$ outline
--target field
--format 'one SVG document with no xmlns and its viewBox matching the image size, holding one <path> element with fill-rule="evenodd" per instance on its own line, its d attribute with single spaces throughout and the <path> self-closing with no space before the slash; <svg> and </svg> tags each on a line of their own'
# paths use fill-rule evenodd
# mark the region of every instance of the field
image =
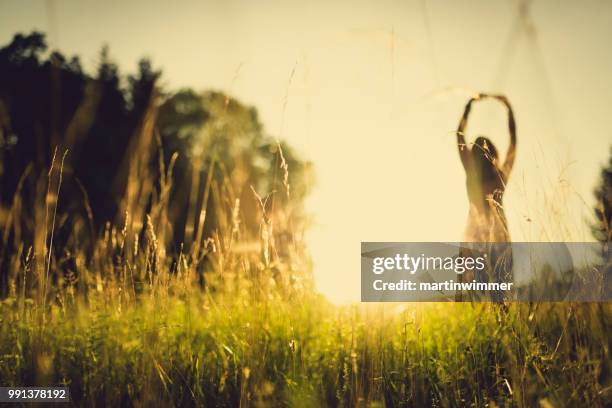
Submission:
<svg viewBox="0 0 612 408">
<path fill-rule="evenodd" d="M 218 230 L 194 248 L 203 252 L 204 258 L 193 251 L 171 256 L 166 250 L 154 226 L 168 204 L 162 198 L 153 204 L 140 231 L 130 240 L 129 228 L 139 228 L 138 223 L 110 226 L 95 240 L 93 254 L 86 255 L 86 246 L 68 240 L 73 250 L 72 263 L 56 259 L 52 250 L 57 193 L 61 194 L 61 167 L 57 158 L 48 178 L 46 198 L 37 210 L 50 228 L 38 229 L 41 258 L 21 245 L 12 255 L 9 295 L 0 303 L 0 382 L 4 385 L 67 384 L 77 406 L 389 406 L 507 406 L 532 407 L 579 406 L 602 407 L 608 405 L 612 395 L 610 346 L 611 310 L 610 304 L 512 304 L 507 307 L 491 304 L 404 304 L 335 306 L 313 291 L 305 249 L 300 246 L 289 202 L 268 211 L 263 201 L 257 242 L 242 242 L 249 227 L 240 223 L 239 202 L 229 196 L 219 202 L 237 203 L 233 208 L 217 206 Z M 19 202 L 10 211 L 8 220 L 19 218 Z M 281 251 L 281 237 L 291 236 L 291 245 Z"/>
<path fill-rule="evenodd" d="M 86 302 L 69 296 L 40 316 L 39 309 L 29 300 L 6 299 L 2 304 L 0 381 L 4 384 L 68 384 L 75 402 L 83 406 L 157 405 L 252 406 L 538 406 L 605 406 L 610 397 L 609 305 L 577 305 L 557 304 L 512 306 L 506 313 L 490 305 L 448 304 L 399 305 L 375 308 L 357 306 L 335 307 L 314 295 L 295 296 L 291 301 L 275 298 L 261 302 L 229 296 L 219 300 L 206 295 L 158 296 L 152 292 L 129 306 L 98 292 Z"/>
<path fill-rule="evenodd" d="M 75 406 L 338 407 L 612 407 L 612 359 L 610 353 L 611 303 L 523 303 L 503 304 L 469 303 L 334 304 L 314 289 L 312 258 L 304 235 L 317 214 L 308 214 L 303 205 L 311 186 L 310 165 L 285 143 L 267 134 L 254 109 L 219 91 L 163 90 L 157 82 L 160 72 L 143 59 L 135 76 L 119 76 L 117 66 L 103 49 L 96 78 L 84 73 L 77 60 L 46 52 L 43 34 L 16 35 L 12 43 L 0 50 L 0 78 L 7 102 L 1 101 L 0 136 L 0 386 L 66 385 Z M 554 195 L 551 208 L 535 205 L 534 221 L 544 221 L 563 232 L 575 226 L 560 224 L 559 219 L 587 222 L 577 217 L 559 217 L 566 201 Z M 611 171 L 600 188 L 599 241 L 609 240 L 609 198 L 604 210 L 604 191 L 609 191 Z M 339 189 L 326 201 L 352 204 Z M 368 184 L 356 176 L 345 182 L 361 187 Z M 361 219 L 354 217 L 355 230 L 343 229 L 352 240 Z M 562 172 L 557 183 L 569 191 Z M 414 179 L 427 177 L 424 172 L 408 174 Z M 336 166 L 343 166 L 345 146 Z M 435 220 L 435 212 L 422 217 Z M 367 171 L 377 166 L 366 162 Z"/>
</svg>

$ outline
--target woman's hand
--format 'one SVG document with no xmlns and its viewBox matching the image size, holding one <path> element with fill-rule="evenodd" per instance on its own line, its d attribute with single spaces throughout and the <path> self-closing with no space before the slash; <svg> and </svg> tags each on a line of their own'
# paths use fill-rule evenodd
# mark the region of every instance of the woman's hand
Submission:
<svg viewBox="0 0 612 408">
<path fill-rule="evenodd" d="M 481 93 L 477 93 L 468 100 L 466 107 L 466 113 L 469 113 L 470 110 L 473 102 L 477 101 L 486 97 L 486 94 Z"/>
<path fill-rule="evenodd" d="M 492 97 L 503 103 L 506 107 L 510 108 L 510 104 L 508 98 L 504 95 L 500 94 L 498 95 L 492 95 Z"/>
<path fill-rule="evenodd" d="M 472 102 L 489 98 L 495 99 L 499 101 L 505 105 L 506 107 L 510 109 L 510 104 L 508 99 L 505 95 L 501 94 L 492 94 L 482 93 L 478 93 L 470 99 L 468 103 L 470 106 Z"/>
</svg>

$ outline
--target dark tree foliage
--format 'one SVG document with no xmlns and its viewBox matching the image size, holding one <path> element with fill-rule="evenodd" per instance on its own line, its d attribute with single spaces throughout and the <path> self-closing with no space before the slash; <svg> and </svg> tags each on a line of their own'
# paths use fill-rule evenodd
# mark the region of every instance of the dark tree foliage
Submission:
<svg viewBox="0 0 612 408">
<path fill-rule="evenodd" d="M 68 150 L 63 171 L 63 181 L 57 205 L 58 220 L 55 226 L 55 251 L 58 259 L 70 259 L 70 239 L 79 240 L 83 237 L 75 236 L 76 225 L 90 219 L 90 250 L 98 230 L 107 220 L 114 220 L 127 178 L 119 171 L 131 140 L 141 125 L 143 116 L 149 107 L 155 90 L 155 83 L 159 75 L 146 60 L 141 61 L 138 73 L 128 79 L 127 89 L 121 89 L 121 79 L 117 66 L 110 60 L 107 49 L 102 50 L 96 77 L 91 77 L 84 73 L 77 57 L 69 58 L 56 51 L 48 51 L 43 33 L 34 32 L 28 35 L 16 34 L 11 43 L 0 49 L 0 205 L 4 228 L 0 245 L 0 296 L 5 293 L 9 253 L 24 244 L 26 249 L 33 244 L 34 231 L 47 221 L 36 216 L 40 203 L 45 203 L 46 177 L 55 151 L 59 152 L 54 163 L 59 164 L 64 151 Z M 12 227 L 6 228 L 6 215 L 17 197 L 20 203 L 19 214 Z"/>
<path fill-rule="evenodd" d="M 44 167 L 49 163 L 51 146 L 59 144 L 59 139 L 80 102 L 84 91 L 85 81 L 78 59 L 74 58 L 69 62 L 60 54 L 55 52 L 46 58 L 41 58 L 47 49 L 42 33 L 33 33 L 27 36 L 17 34 L 11 43 L 0 50 L 0 97 L 1 125 L 0 142 L 2 146 L 2 197 L 3 201 L 11 198 L 19 178 L 29 161 Z"/>
<path fill-rule="evenodd" d="M 612 148 L 611 155 L 607 167 L 603 168 L 601 172 L 601 176 L 599 184 L 595 191 L 595 196 L 596 202 L 594 211 L 595 215 L 595 222 L 592 226 L 592 232 L 594 237 L 602 244 L 604 257 L 607 257 L 606 261 L 610 261 L 609 257 L 610 253 L 610 244 L 612 241 Z"/>
<path fill-rule="evenodd" d="M 172 156 L 176 155 L 168 200 L 168 218 L 161 220 L 164 229 L 170 232 L 176 250 L 184 243 L 187 248 L 196 236 L 209 236 L 238 203 L 243 223 L 257 234 L 262 212 L 255 190 L 266 204 L 265 212 L 269 212 L 273 204 L 301 203 L 310 186 L 304 177 L 309 171 L 309 164 L 299 159 L 291 148 L 266 134 L 255 110 L 219 92 L 197 93 L 188 89 L 163 95 L 157 85 L 160 74 L 147 59 L 141 60 L 136 74 L 122 77 L 107 48 L 101 50 L 97 70 L 93 77 L 84 73 L 77 57 L 69 58 L 56 51 L 49 52 L 43 34 L 35 32 L 28 35 L 17 34 L 10 44 L 0 49 L 0 209 L 5 215 L 17 196 L 22 202 L 18 223 L 0 243 L 0 278 L 5 277 L 7 247 L 25 244 L 26 248 L 32 244 L 33 234 L 14 236 L 18 230 L 30 232 L 40 229 L 41 219 L 36 217 L 36 203 L 45 202 L 46 180 L 55 148 L 60 153 L 69 150 L 63 170 L 63 182 L 57 203 L 59 220 L 55 226 L 54 251 L 58 259 L 70 258 L 70 242 L 81 248 L 86 245 L 77 231 L 84 231 L 83 224 L 88 222 L 90 250 L 105 225 L 125 219 L 122 204 L 129 186 L 133 186 L 129 174 L 135 163 L 145 168 L 148 179 L 135 182 L 151 182 L 161 191 L 161 168 L 168 169 Z M 143 127 L 154 124 L 153 137 L 144 137 Z M 207 209 L 206 223 L 200 226 L 196 215 Z M 152 207 L 154 192 L 143 206 Z M 300 205 L 295 205 L 292 214 L 300 211 Z M 0 292 L 7 286 L 0 280 Z M 145 215 L 151 208 L 142 208 Z"/>
<path fill-rule="evenodd" d="M 159 75 L 146 60 L 140 62 L 138 75 L 129 77 L 127 90 L 121 89 L 119 69 L 110 59 L 106 48 L 101 51 L 97 77 L 91 78 L 82 71 L 77 57 L 68 59 L 58 52 L 47 53 L 47 48 L 43 34 L 35 32 L 28 35 L 17 34 L 11 43 L 0 50 L 0 115 L 1 172 L 0 201 L 7 206 L 12 199 L 21 176 L 29 164 L 33 166 L 33 175 L 48 170 L 54 149 L 70 149 L 65 174 L 75 176 L 86 191 L 97 222 L 101 224 L 114 217 L 121 188 L 112 188 L 114 184 L 122 184 L 115 178 L 130 140 L 138 128 L 151 99 Z M 78 182 L 67 176 L 65 188 L 69 190 Z"/>
</svg>

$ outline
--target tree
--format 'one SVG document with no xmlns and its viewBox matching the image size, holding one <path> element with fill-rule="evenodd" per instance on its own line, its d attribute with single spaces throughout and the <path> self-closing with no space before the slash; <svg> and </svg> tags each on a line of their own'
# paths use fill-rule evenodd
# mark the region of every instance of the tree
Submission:
<svg viewBox="0 0 612 408">
<path fill-rule="evenodd" d="M 172 153 L 177 152 L 173 181 L 175 185 L 170 202 L 174 221 L 174 243 L 189 243 L 192 236 L 198 232 L 195 217 L 204 205 L 211 208 L 220 205 L 231 208 L 234 202 L 220 203 L 218 194 L 210 193 L 206 205 L 203 201 L 206 195 L 206 183 L 209 178 L 208 172 L 212 170 L 210 181 L 221 189 L 225 198 L 239 199 L 244 224 L 251 227 L 255 234 L 261 215 L 260 205 L 251 188 L 263 196 L 271 195 L 269 203 L 276 201 L 280 205 L 292 202 L 301 204 L 308 192 L 310 185 L 306 179 L 310 169 L 309 163 L 302 160 L 288 145 L 279 142 L 265 133 L 256 110 L 220 92 L 197 93 L 192 90 L 184 89 L 169 96 L 160 107 L 157 124 L 167 162 Z M 208 235 L 218 226 L 217 211 L 208 211 L 203 234 Z M 282 161 L 288 169 L 286 181 Z"/>
<path fill-rule="evenodd" d="M 64 167 L 62 191 L 57 200 L 57 214 L 61 222 L 55 227 L 54 250 L 70 253 L 70 241 L 82 249 L 84 225 L 89 223 L 90 249 L 94 247 L 96 237 L 108 222 L 125 221 L 126 211 L 135 225 L 146 225 L 145 217 L 155 208 L 156 227 L 162 228 L 164 239 L 171 236 L 176 251 L 184 243 L 186 249 L 199 237 L 209 237 L 223 223 L 231 222 L 238 202 L 243 231 L 258 239 L 261 220 L 277 215 L 274 231 L 282 242 L 282 231 L 292 229 L 292 223 L 303 218 L 302 202 L 310 186 L 306 176 L 311 168 L 290 147 L 265 133 L 256 110 L 220 92 L 197 92 L 187 89 L 164 95 L 157 85 L 161 73 L 146 59 L 141 60 L 136 74 L 128 76 L 124 81 L 106 46 L 101 51 L 97 72 L 92 77 L 83 72 L 77 57 L 67 57 L 58 52 L 48 53 L 43 34 L 35 32 L 28 35 L 17 34 L 11 43 L 0 49 L 0 171 L 0 207 L 9 208 L 17 194 L 25 204 L 11 231 L 23 231 L 22 235 L 5 240 L 8 245 L 31 245 L 30 238 L 46 224 L 45 211 L 47 176 L 54 150 L 69 151 Z M 2 252 L 7 253 L 6 246 L 0 249 L 0 278 L 6 278 Z M 172 160 L 174 164 L 170 185 L 165 176 Z M 159 206 L 163 188 L 173 186 L 163 197 L 165 207 Z M 289 239 L 275 248 L 279 254 Z M 20 183 L 26 169 L 30 169 L 24 183 Z M 275 204 L 287 211 L 271 211 Z M 66 260 L 64 252 L 54 256 Z M 199 215 L 206 212 L 205 224 Z M 129 231 L 131 238 L 140 231 Z M 43 239 L 37 247 L 46 247 Z M 0 279 L 0 292 L 5 285 Z"/>
<path fill-rule="evenodd" d="M 599 184 L 595 191 L 595 195 L 596 203 L 594 211 L 596 220 L 591 229 L 594 237 L 602 244 L 602 250 L 606 261 L 609 262 L 610 252 L 610 244 L 612 241 L 612 148 L 611 155 L 607 167 L 602 169 Z"/>
<path fill-rule="evenodd" d="M 48 170 L 54 148 L 70 150 L 66 165 L 68 175 L 74 175 L 86 190 L 98 226 L 114 218 L 122 194 L 124 174 L 119 174 L 130 142 L 142 124 L 142 120 L 150 105 L 160 74 L 146 58 L 140 61 L 137 74 L 129 77 L 127 89 L 121 89 L 121 76 L 117 65 L 112 61 L 107 46 L 102 49 L 96 75 L 92 78 L 83 72 L 77 57 L 68 58 L 56 51 L 48 55 L 44 34 L 35 32 L 27 35 L 17 34 L 10 44 L 0 49 L 0 142 L 1 167 L 0 204 L 10 205 L 19 180 L 27 167 L 33 165 L 33 179 Z"/>
</svg>

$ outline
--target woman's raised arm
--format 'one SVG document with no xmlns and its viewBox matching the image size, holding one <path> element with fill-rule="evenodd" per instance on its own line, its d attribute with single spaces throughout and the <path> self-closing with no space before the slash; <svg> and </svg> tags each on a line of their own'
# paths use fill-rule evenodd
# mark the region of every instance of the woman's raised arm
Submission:
<svg viewBox="0 0 612 408">
<path fill-rule="evenodd" d="M 508 125 L 510 136 L 510 143 L 504 162 L 502 166 L 502 171 L 505 177 L 507 178 L 512 170 L 515 159 L 516 151 L 516 144 L 517 140 L 516 135 L 516 125 L 513 110 L 507 98 L 503 94 L 495 97 L 502 102 L 506 107 L 508 111 Z"/>
<path fill-rule="evenodd" d="M 474 101 L 478 99 L 478 97 L 472 97 L 468 102 L 465 107 L 463 115 L 460 121 L 456 132 L 457 138 L 457 144 L 460 157 L 464 168 L 467 169 L 467 162 L 469 159 L 469 150 L 465 140 L 465 131 L 467 124 L 468 117 L 471 110 L 471 106 Z"/>
</svg>

